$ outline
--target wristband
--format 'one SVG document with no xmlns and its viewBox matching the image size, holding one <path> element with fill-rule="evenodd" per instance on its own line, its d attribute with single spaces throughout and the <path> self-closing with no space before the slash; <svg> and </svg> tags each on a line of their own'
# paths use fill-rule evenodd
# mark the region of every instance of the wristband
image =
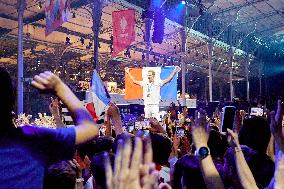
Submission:
<svg viewBox="0 0 284 189">
<path fill-rule="evenodd" d="M 76 181 L 76 183 L 79 183 L 84 182 L 84 178 L 77 178 Z"/>
<path fill-rule="evenodd" d="M 240 148 L 235 148 L 235 153 L 240 152 L 242 152 L 242 149 Z"/>
</svg>

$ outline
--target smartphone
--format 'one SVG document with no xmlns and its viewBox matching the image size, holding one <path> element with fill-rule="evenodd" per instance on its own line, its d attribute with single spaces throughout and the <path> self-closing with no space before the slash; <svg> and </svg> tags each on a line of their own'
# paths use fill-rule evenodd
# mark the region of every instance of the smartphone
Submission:
<svg viewBox="0 0 284 189">
<path fill-rule="evenodd" d="M 146 137 L 149 135 L 149 130 L 147 129 L 142 129 L 143 133 L 143 136 Z"/>
<path fill-rule="evenodd" d="M 150 121 L 148 119 L 144 119 L 144 121 L 142 129 L 148 129 L 150 126 Z"/>
<path fill-rule="evenodd" d="M 252 107 L 250 112 L 250 116 L 255 116 L 262 117 L 264 113 L 264 110 L 261 108 L 256 107 Z"/>
<path fill-rule="evenodd" d="M 223 131 L 223 133 L 227 132 L 227 129 L 233 129 L 234 122 L 236 111 L 236 107 L 234 106 L 226 106 L 223 108 L 222 121 L 220 129 L 222 133 Z"/>
<path fill-rule="evenodd" d="M 185 131 L 186 130 L 182 127 L 176 127 L 176 133 L 177 137 L 184 137 Z"/>
<path fill-rule="evenodd" d="M 134 131 L 134 126 L 132 125 L 130 126 L 128 126 L 128 132 L 131 133 Z"/>
<path fill-rule="evenodd" d="M 135 130 L 139 130 L 142 129 L 143 125 L 143 122 L 141 121 L 136 121 L 134 124 Z"/>
</svg>

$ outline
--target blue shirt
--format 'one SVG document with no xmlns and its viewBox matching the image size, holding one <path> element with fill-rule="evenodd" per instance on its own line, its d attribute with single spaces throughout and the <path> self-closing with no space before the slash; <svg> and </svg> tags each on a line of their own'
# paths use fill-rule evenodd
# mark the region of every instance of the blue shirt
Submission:
<svg viewBox="0 0 284 189">
<path fill-rule="evenodd" d="M 43 187 L 44 173 L 47 166 L 58 161 L 70 159 L 73 157 L 75 150 L 75 128 L 51 129 L 28 126 L 23 126 L 4 133 L 0 133 L 0 188 L 11 189 L 42 189 Z"/>
</svg>

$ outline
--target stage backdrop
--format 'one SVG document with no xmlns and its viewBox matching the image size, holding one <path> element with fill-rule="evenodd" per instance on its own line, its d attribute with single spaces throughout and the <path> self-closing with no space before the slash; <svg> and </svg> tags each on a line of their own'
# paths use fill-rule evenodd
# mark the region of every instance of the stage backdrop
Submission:
<svg viewBox="0 0 284 189">
<path fill-rule="evenodd" d="M 151 70 L 155 71 L 155 80 L 164 80 L 168 78 L 174 70 L 176 68 L 173 66 L 169 67 L 152 67 L 134 68 L 130 68 L 130 73 L 136 80 L 140 81 L 144 80 L 148 80 L 147 75 L 148 71 Z M 125 72 L 125 99 L 127 100 L 142 99 L 143 97 L 143 91 L 142 87 L 133 83 L 129 77 Z M 170 99 L 176 100 L 177 98 L 177 74 L 175 74 L 171 81 L 162 86 L 160 91 L 161 99 L 161 100 Z"/>
</svg>

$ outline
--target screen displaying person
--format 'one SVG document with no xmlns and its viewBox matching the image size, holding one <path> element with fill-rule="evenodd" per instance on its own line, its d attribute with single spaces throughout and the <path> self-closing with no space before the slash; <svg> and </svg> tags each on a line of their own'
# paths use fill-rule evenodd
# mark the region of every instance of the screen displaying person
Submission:
<svg viewBox="0 0 284 189">
<path fill-rule="evenodd" d="M 180 71 L 180 69 L 177 65 L 174 70 L 171 74 L 167 79 L 163 80 L 159 77 L 155 80 L 156 72 L 153 70 L 148 70 L 147 75 L 147 79 L 144 79 L 141 81 L 136 80 L 130 73 L 130 69 L 126 67 L 126 72 L 129 76 L 133 83 L 142 87 L 143 88 L 143 92 L 144 108 L 145 118 L 156 117 L 159 121 L 159 103 L 161 98 L 160 94 L 160 90 L 162 86 L 171 81 L 175 74 Z"/>
</svg>

